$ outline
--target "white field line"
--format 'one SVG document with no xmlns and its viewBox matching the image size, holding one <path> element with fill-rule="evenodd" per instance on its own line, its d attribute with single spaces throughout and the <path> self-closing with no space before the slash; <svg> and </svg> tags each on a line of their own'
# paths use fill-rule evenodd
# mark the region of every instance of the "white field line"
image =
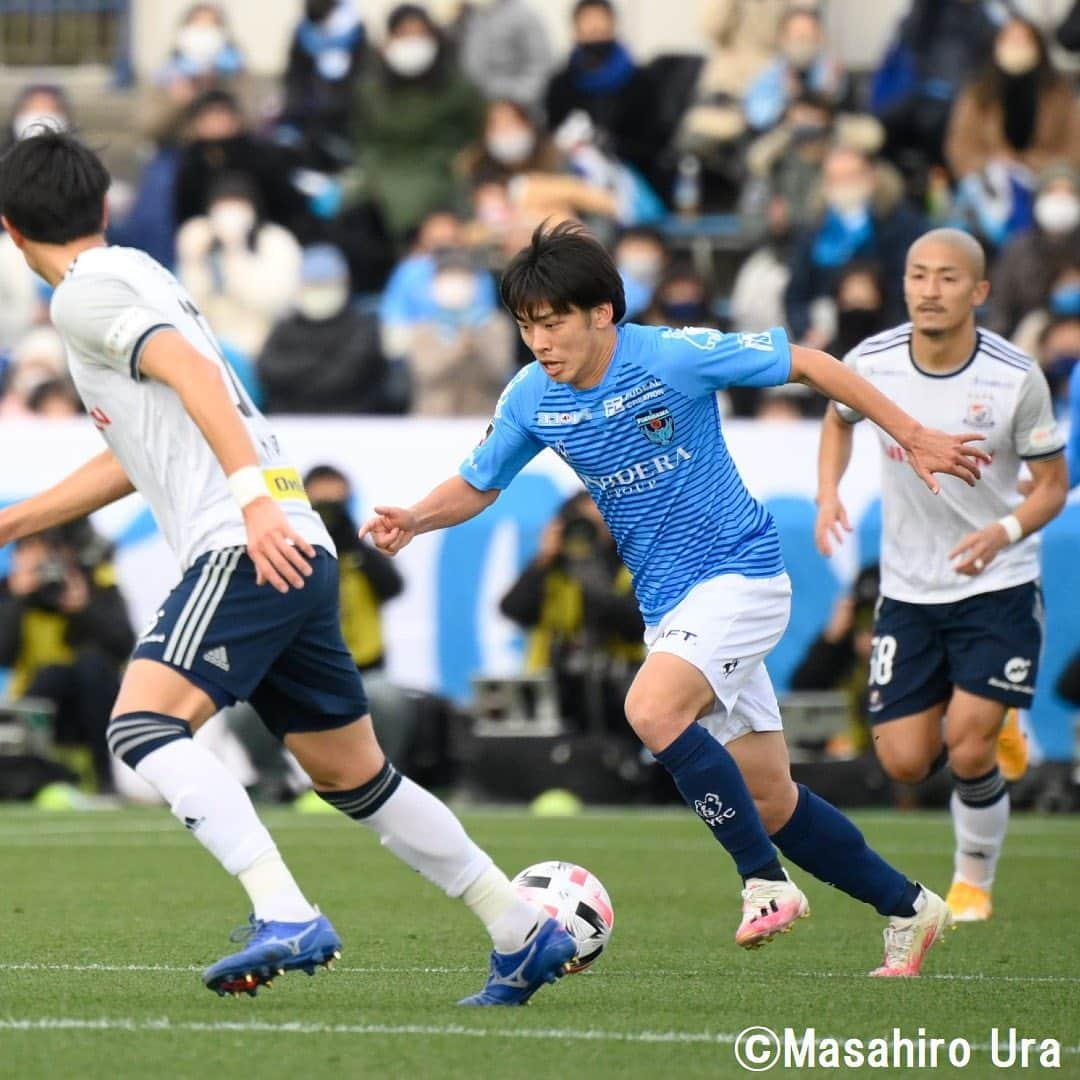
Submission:
<svg viewBox="0 0 1080 1080">
<path fill-rule="evenodd" d="M 0 962 L 0 972 L 61 973 L 182 973 L 201 971 L 203 967 L 195 965 L 140 964 Z M 939 973 L 922 975 L 920 980 L 966 981 L 991 983 L 1080 984 L 1080 976 L 1024 975 L 989 975 L 977 973 Z M 455 975 L 475 973 L 480 969 L 473 967 L 405 966 L 344 966 L 337 963 L 334 973 L 393 975 L 404 974 L 427 975 Z M 622 970 L 586 973 L 588 978 L 637 978 L 647 975 L 666 977 L 715 977 L 725 972 L 713 971 L 647 969 L 643 970 Z M 786 972 L 783 977 L 814 979 L 820 978 L 865 979 L 869 975 L 855 972 Z M 771 973 L 740 972 L 739 978 L 775 978 Z"/>
<path fill-rule="evenodd" d="M 596 1029 L 538 1028 L 487 1029 L 455 1025 L 321 1024 L 304 1022 L 222 1021 L 213 1022 L 173 1021 L 166 1018 L 141 1020 L 133 1018 L 77 1018 L 71 1017 L 29 1018 L 0 1017 L 0 1031 L 29 1032 L 65 1030 L 136 1033 L 140 1032 L 239 1033 L 292 1035 L 417 1036 L 482 1039 L 510 1039 L 659 1044 L 735 1044 L 738 1034 L 727 1032 L 638 1031 L 624 1032 Z M 992 1049 L 989 1043 L 970 1043 L 971 1050 L 986 1053 Z M 1062 1053 L 1070 1055 L 1080 1054 L 1080 1045 L 1061 1047 Z"/>
</svg>

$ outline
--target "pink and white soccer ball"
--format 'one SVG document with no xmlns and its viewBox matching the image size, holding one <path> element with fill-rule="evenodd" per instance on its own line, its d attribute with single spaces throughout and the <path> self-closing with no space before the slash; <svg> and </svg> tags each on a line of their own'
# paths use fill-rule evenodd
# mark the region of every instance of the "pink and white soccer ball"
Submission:
<svg viewBox="0 0 1080 1080">
<path fill-rule="evenodd" d="M 610 940 L 614 921 L 613 908 L 607 891 L 597 877 L 584 868 L 568 862 L 548 861 L 531 866 L 521 871 L 512 881 L 520 896 L 542 909 L 558 921 L 577 943 L 578 952 L 568 973 L 579 973 L 590 966 L 598 959 Z"/>
</svg>

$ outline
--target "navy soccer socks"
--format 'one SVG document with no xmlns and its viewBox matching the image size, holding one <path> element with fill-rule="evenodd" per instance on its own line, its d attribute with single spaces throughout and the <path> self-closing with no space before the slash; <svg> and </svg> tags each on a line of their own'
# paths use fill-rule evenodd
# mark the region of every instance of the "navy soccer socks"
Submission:
<svg viewBox="0 0 1080 1080">
<path fill-rule="evenodd" d="M 872 906 L 882 915 L 910 917 L 915 913 L 913 904 L 921 888 L 891 866 L 868 846 L 859 829 L 837 809 L 804 786 L 799 784 L 799 799 L 792 818 L 770 838 L 785 857 L 817 878 Z"/>
<path fill-rule="evenodd" d="M 654 756 L 668 770 L 685 802 L 711 829 L 715 838 L 733 858 L 744 880 L 750 877 L 785 880 L 774 848 L 762 824 L 755 805 L 737 764 L 725 748 L 696 721 L 666 748 Z"/>
</svg>

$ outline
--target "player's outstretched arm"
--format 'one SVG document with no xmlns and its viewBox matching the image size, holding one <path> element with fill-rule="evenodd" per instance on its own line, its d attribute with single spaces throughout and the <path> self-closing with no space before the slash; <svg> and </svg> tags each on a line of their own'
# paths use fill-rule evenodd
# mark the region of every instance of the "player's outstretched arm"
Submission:
<svg viewBox="0 0 1080 1080">
<path fill-rule="evenodd" d="M 376 506 L 374 516 L 364 523 L 359 532 L 360 539 L 370 536 L 376 547 L 390 555 L 396 554 L 417 535 L 459 524 L 479 514 L 496 500 L 499 494 L 499 489 L 481 490 L 474 487 L 460 476 L 453 476 L 439 485 L 411 508 Z"/>
<path fill-rule="evenodd" d="M 956 561 L 953 569 L 966 576 L 976 576 L 984 570 L 1002 549 L 1040 529 L 1050 522 L 1064 507 L 1069 491 L 1069 477 L 1065 457 L 1063 455 L 1047 460 L 1036 460 L 1027 462 L 1033 478 L 1027 497 L 1007 518 L 994 522 L 980 530 L 969 533 L 949 552 L 949 558 Z"/>
<path fill-rule="evenodd" d="M 112 450 L 106 450 L 46 491 L 0 510 L 0 546 L 85 516 L 134 492 L 134 488 Z"/>
<path fill-rule="evenodd" d="M 980 464 L 990 462 L 988 453 L 970 444 L 983 440 L 984 436 L 975 434 L 953 435 L 924 427 L 867 381 L 835 358 L 820 351 L 793 345 L 789 380 L 806 383 L 830 398 L 847 405 L 882 428 L 905 450 L 909 463 L 935 495 L 940 489 L 932 474 L 943 473 L 955 476 L 973 486 L 980 476 Z"/>
<path fill-rule="evenodd" d="M 255 447 L 218 366 L 196 349 L 178 332 L 170 330 L 154 334 L 142 350 L 139 366 L 141 375 L 162 382 L 176 392 L 189 415 L 205 437 L 227 477 L 233 479 L 239 473 L 261 483 L 261 469 Z M 280 592 L 287 592 L 289 587 L 301 588 L 312 569 L 304 556 L 313 557 L 315 553 L 310 543 L 293 530 L 284 514 L 267 493 L 240 500 L 248 536 L 248 553 L 256 567 L 258 585 L 267 582 Z"/>
<path fill-rule="evenodd" d="M 818 551 L 828 558 L 843 540 L 844 532 L 851 533 L 852 527 L 839 495 L 839 484 L 850 461 L 853 439 L 853 427 L 838 415 L 834 406 L 830 405 L 824 417 L 819 446 L 817 504 L 818 510 L 815 526 L 815 541 Z"/>
</svg>

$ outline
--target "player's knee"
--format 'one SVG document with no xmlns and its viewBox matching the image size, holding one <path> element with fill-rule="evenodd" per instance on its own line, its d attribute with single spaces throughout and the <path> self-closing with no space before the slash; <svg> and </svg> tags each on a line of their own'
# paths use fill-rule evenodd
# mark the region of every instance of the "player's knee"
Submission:
<svg viewBox="0 0 1080 1080">
<path fill-rule="evenodd" d="M 655 754 L 669 745 L 697 719 L 693 710 L 668 701 L 662 701 L 658 696 L 648 692 L 636 692 L 632 689 L 626 698 L 625 709 L 628 722 L 641 741 Z"/>
<path fill-rule="evenodd" d="M 880 764 L 888 776 L 895 781 L 912 784 L 921 783 L 934 771 L 934 759 L 929 757 L 923 752 L 893 745 L 876 742 L 875 746 Z"/>
<path fill-rule="evenodd" d="M 996 735 L 971 732 L 964 736 L 949 741 L 949 757 L 950 765 L 954 773 L 961 776 L 976 776 L 984 774 L 996 762 L 997 742 Z"/>
<path fill-rule="evenodd" d="M 190 738 L 192 732 L 187 722 L 178 718 L 154 712 L 142 711 L 112 716 L 106 728 L 106 740 L 111 753 L 133 769 L 150 753 L 176 740 Z"/>
<path fill-rule="evenodd" d="M 785 783 L 781 783 L 768 790 L 760 790 L 750 789 L 758 814 L 767 833 L 774 834 L 786 825 L 794 813 L 798 802 L 798 788 L 789 777 Z"/>
</svg>

